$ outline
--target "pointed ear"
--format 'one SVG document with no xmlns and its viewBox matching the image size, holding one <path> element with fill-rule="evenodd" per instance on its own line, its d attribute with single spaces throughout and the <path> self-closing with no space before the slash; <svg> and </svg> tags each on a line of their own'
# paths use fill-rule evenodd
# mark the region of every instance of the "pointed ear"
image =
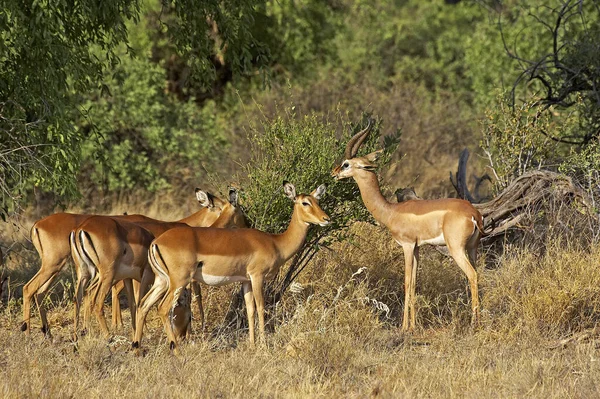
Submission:
<svg viewBox="0 0 600 399">
<path fill-rule="evenodd" d="M 289 198 L 293 201 L 295 201 L 296 195 L 296 191 L 294 185 L 286 181 L 284 181 L 283 184 L 284 192 L 288 198 Z"/>
<path fill-rule="evenodd" d="M 229 190 L 229 201 L 232 206 L 237 207 L 238 205 L 238 192 L 236 188 L 232 187 L 230 187 Z"/>
<path fill-rule="evenodd" d="M 201 206 L 211 208 L 215 205 L 213 204 L 212 198 L 208 193 L 198 188 L 196 188 L 196 197 Z"/>
<path fill-rule="evenodd" d="M 365 158 L 370 162 L 374 162 L 378 160 L 383 153 L 383 150 L 379 150 L 369 154 L 364 157 Z"/>
<path fill-rule="evenodd" d="M 309 195 L 313 196 L 316 200 L 320 199 L 323 194 L 325 193 L 326 189 L 326 185 L 324 184 L 322 184 Z"/>
</svg>

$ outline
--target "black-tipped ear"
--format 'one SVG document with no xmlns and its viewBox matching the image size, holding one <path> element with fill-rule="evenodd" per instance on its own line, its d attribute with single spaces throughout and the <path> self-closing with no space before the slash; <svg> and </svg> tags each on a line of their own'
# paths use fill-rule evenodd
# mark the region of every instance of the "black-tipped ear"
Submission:
<svg viewBox="0 0 600 399">
<path fill-rule="evenodd" d="M 316 200 L 320 199 L 323 194 L 325 193 L 326 189 L 326 185 L 324 184 L 322 184 L 309 195 L 313 196 Z"/>
<path fill-rule="evenodd" d="M 212 198 L 208 193 L 198 188 L 196 188 L 196 197 L 201 206 L 211 208 L 215 205 L 213 204 Z"/>
<path fill-rule="evenodd" d="M 238 192 L 236 188 L 232 187 L 230 187 L 229 190 L 229 201 L 232 206 L 237 207 L 238 205 Z"/>
<path fill-rule="evenodd" d="M 284 192 L 288 198 L 289 198 L 293 201 L 295 200 L 296 196 L 296 191 L 294 185 L 286 181 L 284 181 L 283 184 Z"/>
</svg>

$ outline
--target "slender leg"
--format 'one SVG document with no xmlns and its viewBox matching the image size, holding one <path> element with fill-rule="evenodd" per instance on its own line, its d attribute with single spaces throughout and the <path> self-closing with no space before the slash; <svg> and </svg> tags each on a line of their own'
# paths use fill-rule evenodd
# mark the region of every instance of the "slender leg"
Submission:
<svg viewBox="0 0 600 399">
<path fill-rule="evenodd" d="M 171 308 L 169 312 L 171 327 L 177 339 L 186 339 L 189 333 L 191 321 L 191 298 L 190 289 L 184 288 L 178 292 L 176 296 L 173 299 Z"/>
<path fill-rule="evenodd" d="M 96 274 L 89 283 L 84 296 L 82 305 L 83 311 L 83 316 L 84 330 L 89 332 L 90 326 L 90 316 L 94 302 L 94 297 L 96 293 L 99 283 L 99 276 L 96 272 Z"/>
<path fill-rule="evenodd" d="M 471 265 L 475 268 L 477 267 L 477 261 L 478 257 L 477 252 L 479 242 L 479 238 L 473 242 L 469 242 L 468 244 L 467 251 Z"/>
<path fill-rule="evenodd" d="M 478 325 L 479 321 L 479 313 L 480 309 L 478 291 L 478 277 L 476 271 L 471 264 L 468 258 L 464 247 L 454 247 L 449 245 L 448 248 L 451 255 L 461 269 L 465 274 L 469 282 L 471 292 L 472 312 L 472 325 Z"/>
<path fill-rule="evenodd" d="M 42 301 L 45 295 L 45 292 L 52 283 L 66 262 L 66 257 L 68 254 L 63 258 L 56 261 L 46 261 L 42 260 L 42 266 L 36 274 L 23 288 L 23 323 L 21 327 L 22 331 L 29 333 L 30 331 L 31 305 L 32 299 L 36 300 L 37 305 L 40 310 L 40 316 L 43 308 Z M 45 335 L 49 332 L 47 321 L 42 323 L 42 330 Z M 39 298 L 35 295 L 42 295 Z M 44 317 L 46 315 L 44 310 Z"/>
<path fill-rule="evenodd" d="M 74 316 L 74 337 L 76 338 L 78 334 L 79 328 L 79 322 L 81 306 L 83 301 L 83 297 L 86 285 L 89 283 L 90 277 L 89 275 L 82 276 L 77 280 L 76 291 L 75 303 Z"/>
<path fill-rule="evenodd" d="M 129 307 L 130 311 L 132 327 L 132 336 L 134 335 L 136 326 L 135 321 L 136 323 L 136 306 L 137 308 L 134 292 L 133 284 L 131 279 L 125 279 L 123 280 L 127 297 Z"/>
<path fill-rule="evenodd" d="M 138 284 L 136 280 L 133 280 L 134 292 L 137 284 L 139 285 L 138 289 L 136 292 L 135 300 L 136 298 L 136 304 L 140 303 L 142 298 L 149 292 L 149 289 L 155 279 L 155 275 L 150 267 L 146 267 L 142 273 L 142 277 L 140 283 Z"/>
<path fill-rule="evenodd" d="M 176 355 L 179 353 L 178 348 L 178 340 L 172 328 L 171 324 L 171 320 L 169 316 L 170 311 L 173 305 L 175 291 L 180 287 L 175 287 L 171 286 L 167 292 L 162 302 L 159 306 L 158 312 L 163 322 L 167 336 L 171 351 Z M 185 289 L 185 285 L 181 288 L 181 289 Z"/>
<path fill-rule="evenodd" d="M 77 280 L 75 291 L 74 322 L 74 339 L 77 340 L 79 329 L 79 321 L 80 311 L 86 286 L 93 277 L 95 273 L 95 267 L 89 267 L 78 251 L 74 232 L 72 232 L 69 237 L 71 250 L 71 255 L 74 262 Z"/>
<path fill-rule="evenodd" d="M 143 329 L 147 315 L 151 307 L 158 302 L 163 296 L 167 289 L 167 283 L 164 279 L 157 277 L 154 284 L 146 295 L 142 299 L 139 303 L 138 306 L 136 318 L 136 322 L 135 339 L 131 346 L 135 349 L 139 348 L 143 333 Z"/>
<path fill-rule="evenodd" d="M 52 275 L 50 279 L 40 288 L 35 296 L 36 305 L 37 305 L 40 316 L 42 323 L 42 332 L 47 338 L 51 338 L 51 335 L 47 318 L 47 313 L 45 308 L 43 304 L 44 299 L 48 292 L 49 288 L 54 281 L 58 275 L 58 271 Z"/>
<path fill-rule="evenodd" d="M 107 273 L 104 275 L 99 275 L 99 283 L 94 296 L 92 300 L 92 306 L 98 322 L 100 326 L 102 332 L 105 336 L 109 336 L 109 331 L 104 314 L 104 301 L 113 284 L 114 273 Z"/>
<path fill-rule="evenodd" d="M 195 281 L 192 281 L 191 285 L 193 290 L 193 295 L 198 307 L 198 317 L 200 321 L 201 329 L 202 332 L 204 332 L 205 326 L 205 317 L 203 308 L 202 299 L 201 288 L 199 283 Z"/>
<path fill-rule="evenodd" d="M 263 279 L 261 275 L 255 278 L 251 278 L 252 288 L 253 293 L 256 306 L 256 310 L 258 315 L 259 327 L 259 339 L 261 344 L 264 344 L 266 342 L 265 329 L 265 312 L 263 288 Z"/>
<path fill-rule="evenodd" d="M 119 295 L 125 286 L 123 280 L 118 282 L 113 286 L 111 290 L 112 298 L 112 329 L 116 330 L 123 325 L 122 319 L 122 315 L 119 298 Z"/>
<path fill-rule="evenodd" d="M 414 329 L 416 325 L 416 311 L 415 307 L 416 299 L 416 278 L 418 266 L 419 256 L 419 247 L 415 245 L 413 253 L 413 261 L 411 277 L 411 292 L 410 311 L 411 315 L 410 316 L 410 330 Z"/>
<path fill-rule="evenodd" d="M 415 245 L 411 243 L 402 245 L 404 254 L 405 262 L 405 285 L 404 283 L 405 295 L 404 308 L 402 328 L 403 331 L 409 331 L 409 310 L 411 301 L 411 297 L 412 289 L 411 285 L 413 269 L 413 264 L 414 258 L 413 254 Z"/>
<path fill-rule="evenodd" d="M 249 339 L 252 346 L 254 346 L 255 342 L 255 323 L 254 319 L 255 309 L 255 301 L 253 293 L 252 282 L 244 282 L 242 286 L 243 288 L 244 298 L 246 306 L 248 320 L 249 334 Z"/>
</svg>

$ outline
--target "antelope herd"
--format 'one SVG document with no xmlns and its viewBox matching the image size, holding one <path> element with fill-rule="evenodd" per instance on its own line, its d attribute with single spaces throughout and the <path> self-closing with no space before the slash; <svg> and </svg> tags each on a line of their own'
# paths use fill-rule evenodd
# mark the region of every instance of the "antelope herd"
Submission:
<svg viewBox="0 0 600 399">
<path fill-rule="evenodd" d="M 188 217 L 172 222 L 160 221 L 141 215 L 120 215 L 106 216 L 83 214 L 57 213 L 35 222 L 31 230 L 31 239 L 41 258 L 41 268 L 23 288 L 23 316 L 22 331 L 30 332 L 31 302 L 34 297 L 38 307 L 44 335 L 51 336 L 43 300 L 50 286 L 71 255 L 77 275 L 74 320 L 74 339 L 80 333 L 79 319 L 84 295 L 98 322 L 102 333 L 107 336 L 109 331 L 103 312 L 105 298 L 111 289 L 113 298 L 112 319 L 114 327 L 120 320 L 119 292 L 124 286 L 130 308 L 134 349 L 139 349 L 147 313 L 156 303 L 171 349 L 176 351 L 179 340 L 188 335 L 191 319 L 191 288 L 195 294 L 200 324 L 204 327 L 204 315 L 199 283 L 215 286 L 241 282 L 248 318 L 250 343 L 255 344 L 255 312 L 257 312 L 260 342 L 265 342 L 264 283 L 276 275 L 282 265 L 299 251 L 305 240 L 310 224 L 325 226 L 331 221 L 317 200 L 325 193 L 325 185 L 321 185 L 309 194 L 297 194 L 294 185 L 284 181 L 283 192 L 293 203 L 293 211 L 287 230 L 280 234 L 272 234 L 247 227 L 246 220 L 238 204 L 238 195 L 236 189 L 230 189 L 228 200 L 223 200 L 199 189 L 195 192 L 201 209 Z M 477 259 L 477 248 L 483 232 L 483 217 L 469 202 L 457 199 L 422 200 L 412 192 L 398 194 L 398 203 L 388 202 L 381 192 L 375 170 L 380 150 L 362 157 L 355 156 L 371 130 L 370 121 L 366 128 L 354 135 L 346 146 L 344 161 L 331 172 L 332 177 L 338 180 L 352 177 L 358 186 L 364 205 L 377 221 L 389 229 L 392 236 L 403 249 L 405 260 L 405 297 L 402 330 L 412 330 L 415 326 L 415 290 L 419 247 L 424 244 L 444 246 L 467 277 L 471 291 L 473 324 L 479 321 L 479 305 L 477 275 L 474 267 Z"/>
</svg>

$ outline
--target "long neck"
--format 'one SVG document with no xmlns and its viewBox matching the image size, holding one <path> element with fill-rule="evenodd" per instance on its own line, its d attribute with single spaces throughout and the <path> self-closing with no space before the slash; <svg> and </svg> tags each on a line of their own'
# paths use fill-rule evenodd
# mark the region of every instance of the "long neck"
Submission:
<svg viewBox="0 0 600 399">
<path fill-rule="evenodd" d="M 378 222 L 387 226 L 391 213 L 391 209 L 392 204 L 388 202 L 381 192 L 377 177 L 375 173 L 365 171 L 365 172 L 353 177 L 358 185 L 364 204 L 368 210 Z"/>
<path fill-rule="evenodd" d="M 275 244 L 284 261 L 285 262 L 298 252 L 305 240 L 308 230 L 308 223 L 301 220 L 296 208 L 294 208 L 291 221 L 286 231 L 280 234 L 274 235 Z"/>
</svg>

